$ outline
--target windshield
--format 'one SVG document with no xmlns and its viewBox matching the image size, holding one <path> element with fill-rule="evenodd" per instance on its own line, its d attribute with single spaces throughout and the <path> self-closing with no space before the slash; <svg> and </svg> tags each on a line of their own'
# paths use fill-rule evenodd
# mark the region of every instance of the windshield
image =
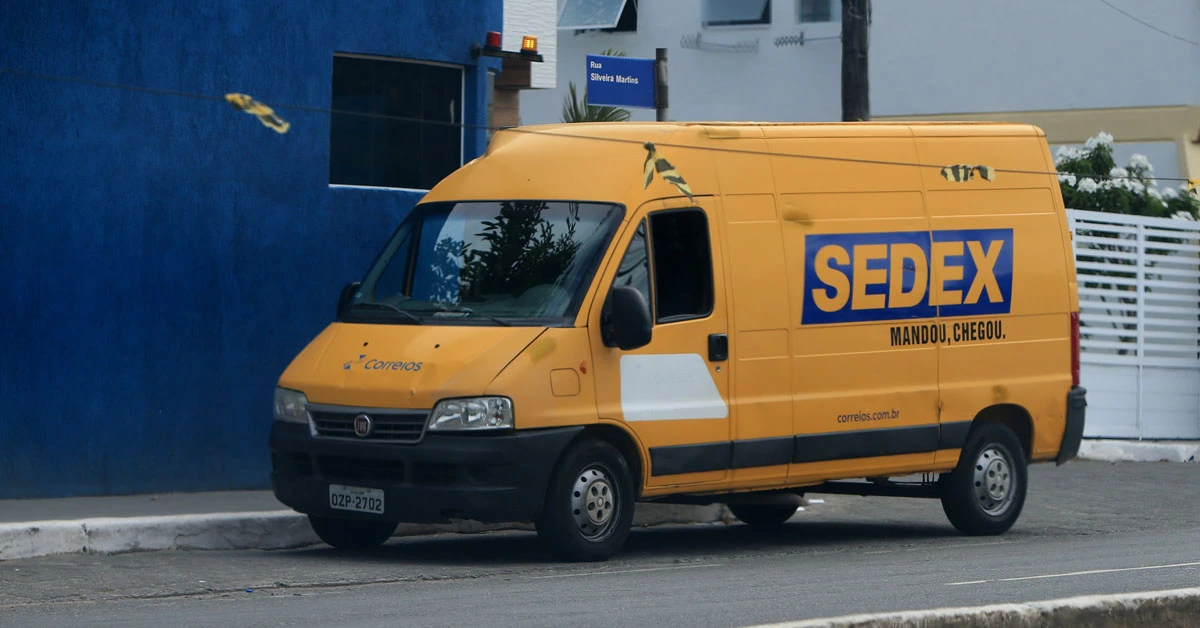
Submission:
<svg viewBox="0 0 1200 628">
<path fill-rule="evenodd" d="M 622 217 L 623 209 L 615 204 L 554 201 L 486 201 L 419 204 L 397 230 L 369 271 L 345 312 L 345 320 L 420 324 L 450 320 L 484 324 L 519 325 L 571 325 L 598 264 Z"/>
</svg>

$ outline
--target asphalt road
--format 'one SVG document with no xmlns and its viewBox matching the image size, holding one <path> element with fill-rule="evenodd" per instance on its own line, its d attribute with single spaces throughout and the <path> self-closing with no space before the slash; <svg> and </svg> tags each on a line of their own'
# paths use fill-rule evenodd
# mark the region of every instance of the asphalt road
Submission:
<svg viewBox="0 0 1200 628">
<path fill-rule="evenodd" d="M 657 527 L 635 531 L 621 556 L 601 564 L 560 564 L 552 561 L 528 531 L 465 536 L 448 535 L 399 539 L 374 552 L 342 554 L 323 547 L 287 551 L 161 552 L 107 556 L 57 556 L 0 563 L 0 626 L 562 626 L 738 626 L 835 615 L 1040 600 L 1088 594 L 1119 593 L 1200 586 L 1200 464 L 1074 462 L 1060 469 L 1042 464 L 1031 468 L 1029 497 L 1021 521 L 1004 537 L 962 538 L 947 524 L 937 501 L 827 496 L 780 528 L 765 531 L 738 524 Z"/>
</svg>

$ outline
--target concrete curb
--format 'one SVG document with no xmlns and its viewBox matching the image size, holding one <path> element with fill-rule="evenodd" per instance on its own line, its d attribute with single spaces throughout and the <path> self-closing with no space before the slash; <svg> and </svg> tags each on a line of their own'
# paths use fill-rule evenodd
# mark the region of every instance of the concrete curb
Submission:
<svg viewBox="0 0 1200 628">
<path fill-rule="evenodd" d="M 1083 460 L 1121 462 L 1200 462 L 1200 441 L 1144 441 L 1128 440 L 1084 439 L 1080 447 L 1078 458 Z"/>
<path fill-rule="evenodd" d="M 1200 624 L 1200 588 L 1182 589 L 1128 594 L 1083 596 L 1038 602 L 880 614 L 869 614 L 807 620 L 758 626 L 753 628 L 919 628 L 998 627 L 1009 628 L 1043 626 L 1087 626 L 1091 628 L 1188 627 Z"/>
<path fill-rule="evenodd" d="M 316 543 L 317 539 L 304 517 L 292 511 L 270 511 L 247 513 L 217 513 L 121 518 L 96 518 L 79 520 L 0 524 L 0 561 L 57 554 L 80 553 L 106 554 L 167 549 L 279 549 Z"/>
<path fill-rule="evenodd" d="M 72 553 L 113 554 L 140 551 L 181 550 L 284 549 L 320 543 L 304 516 L 290 510 L 261 512 L 197 514 L 119 518 L 96 518 L 68 521 L 54 521 L 0 524 L 0 561 Z M 638 504 L 633 525 L 640 527 L 673 523 L 706 523 L 730 521 L 728 511 L 722 506 L 679 506 L 655 504 Z M 471 521 L 460 521 L 446 524 L 400 524 L 394 536 L 411 536 L 445 533 L 478 533 L 499 530 L 533 530 L 530 524 L 483 524 Z"/>
</svg>

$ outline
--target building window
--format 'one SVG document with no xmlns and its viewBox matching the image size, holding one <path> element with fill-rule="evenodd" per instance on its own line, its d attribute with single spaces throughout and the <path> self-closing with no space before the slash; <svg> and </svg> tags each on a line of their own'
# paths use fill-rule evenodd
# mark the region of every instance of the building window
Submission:
<svg viewBox="0 0 1200 628">
<path fill-rule="evenodd" d="M 702 17 L 703 25 L 707 27 L 716 26 L 770 25 L 771 21 L 771 9 L 770 0 L 704 0 Z"/>
<path fill-rule="evenodd" d="M 601 30 L 607 32 L 637 32 L 637 0 L 560 0 L 558 22 L 558 29 L 563 30 Z"/>
<path fill-rule="evenodd" d="M 798 15 L 800 23 L 809 23 L 832 22 L 840 21 L 840 6 L 834 7 L 834 0 L 798 0 Z"/>
<path fill-rule="evenodd" d="M 462 164 L 462 112 L 463 72 L 460 67 L 347 55 L 335 55 L 333 65 L 330 153 L 330 184 L 420 189 L 429 189 Z"/>
</svg>

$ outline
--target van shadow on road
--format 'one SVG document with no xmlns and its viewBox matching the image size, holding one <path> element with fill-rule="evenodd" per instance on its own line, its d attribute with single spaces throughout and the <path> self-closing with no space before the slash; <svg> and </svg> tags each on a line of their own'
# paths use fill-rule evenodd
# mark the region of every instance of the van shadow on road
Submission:
<svg viewBox="0 0 1200 628">
<path fill-rule="evenodd" d="M 617 559 L 652 560 L 688 560 L 762 552 L 791 553 L 811 551 L 848 550 L 899 542 L 903 544 L 960 536 L 948 525 L 893 523 L 869 523 L 845 521 L 806 522 L 800 521 L 772 527 L 759 527 L 737 524 L 673 525 L 634 529 Z M 398 539 L 373 550 L 346 552 L 334 550 L 325 546 L 284 552 L 292 556 L 323 560 L 369 563 L 392 563 L 487 566 L 540 564 L 557 562 L 533 532 L 509 531 L 467 535 L 441 535 Z"/>
<path fill-rule="evenodd" d="M 1007 542 L 1021 543 L 1040 538 L 1051 540 L 1128 533 L 1143 534 L 1193 527 L 1196 504 L 1200 497 L 1200 464 L 1122 464 L 1076 461 L 1065 466 L 1031 465 L 1029 496 L 1020 519 L 1010 531 L 1000 537 L 965 537 L 950 526 L 936 500 L 819 495 L 820 500 L 785 524 L 774 528 L 729 524 L 668 525 L 634 529 L 622 552 L 612 560 L 646 562 L 701 560 L 752 554 L 895 550 L 921 546 Z M 339 552 L 323 546 L 280 552 L 306 560 L 346 562 L 361 565 L 404 565 L 486 566 L 494 568 L 560 564 L 539 542 L 533 531 L 501 531 L 476 534 L 445 534 L 396 538 L 380 549 L 358 552 Z"/>
</svg>

